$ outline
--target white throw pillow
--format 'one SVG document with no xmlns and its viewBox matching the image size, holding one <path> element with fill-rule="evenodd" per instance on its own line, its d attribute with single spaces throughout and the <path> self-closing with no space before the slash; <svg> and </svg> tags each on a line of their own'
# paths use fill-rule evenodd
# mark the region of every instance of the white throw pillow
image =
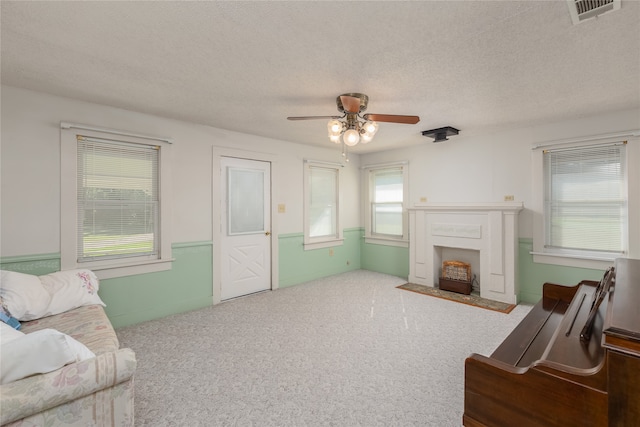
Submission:
<svg viewBox="0 0 640 427">
<path fill-rule="evenodd" d="M 99 281 L 97 277 L 91 270 L 84 269 L 60 271 L 39 277 L 42 285 L 51 296 L 50 304 L 47 309 L 47 315 L 55 315 L 81 306 L 98 304 L 104 306 L 105 305 L 98 295 Z"/>
<path fill-rule="evenodd" d="M 25 334 L 6 324 L 4 322 L 0 322 L 0 345 L 4 345 L 9 342 L 13 340 L 21 337 L 25 335 Z M 3 362 L 0 360 L 0 364 Z"/>
<path fill-rule="evenodd" d="M 95 357 L 94 353 L 81 343 L 66 334 L 53 329 L 45 329 L 30 333 L 2 344 L 0 348 L 0 384 L 8 383 L 36 374 L 51 372 L 69 364 Z"/>
<path fill-rule="evenodd" d="M 45 316 L 51 300 L 51 296 L 42 285 L 38 276 L 3 270 L 0 273 L 0 294 L 5 304 L 11 315 L 19 320 L 24 321 L 33 320 Z"/>
</svg>

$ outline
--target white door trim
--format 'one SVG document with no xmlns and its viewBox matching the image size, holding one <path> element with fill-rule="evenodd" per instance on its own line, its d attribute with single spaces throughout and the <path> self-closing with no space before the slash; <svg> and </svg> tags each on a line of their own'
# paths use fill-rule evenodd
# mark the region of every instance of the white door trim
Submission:
<svg viewBox="0 0 640 427">
<path fill-rule="evenodd" d="M 271 231 L 272 235 L 271 244 L 271 290 L 279 288 L 279 269 L 278 240 L 277 201 L 279 197 L 279 189 L 277 185 L 279 173 L 277 165 L 277 156 L 273 154 L 222 147 L 214 146 L 212 154 L 212 234 L 213 246 L 212 275 L 213 279 L 212 288 L 213 305 L 221 302 L 221 273 L 222 269 L 221 248 L 221 230 L 222 206 L 219 191 L 221 184 L 221 157 L 232 157 L 250 160 L 266 161 L 271 163 Z"/>
</svg>

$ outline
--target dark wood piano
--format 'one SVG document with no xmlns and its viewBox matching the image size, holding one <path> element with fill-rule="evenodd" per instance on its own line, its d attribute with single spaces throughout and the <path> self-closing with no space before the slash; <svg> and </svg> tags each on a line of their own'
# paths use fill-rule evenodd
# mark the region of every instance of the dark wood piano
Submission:
<svg viewBox="0 0 640 427">
<path fill-rule="evenodd" d="M 640 426 L 640 260 L 618 259 L 601 281 L 583 281 L 573 287 L 544 283 L 543 298 L 493 353 L 490 357 L 474 354 L 465 360 L 465 395 L 463 424 L 468 427 L 491 426 L 560 426 L 565 427 Z M 595 297 L 602 296 L 600 305 Z M 592 322 L 588 322 L 591 313 Z"/>
</svg>

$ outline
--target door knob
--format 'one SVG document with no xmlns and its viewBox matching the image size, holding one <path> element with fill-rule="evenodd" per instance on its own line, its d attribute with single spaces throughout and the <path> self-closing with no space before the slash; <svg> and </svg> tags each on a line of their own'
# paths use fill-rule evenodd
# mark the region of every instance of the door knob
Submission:
<svg viewBox="0 0 640 427">
<path fill-rule="evenodd" d="M 265 234 L 266 236 L 270 236 L 271 234 L 271 232 L 270 231 L 266 231 Z"/>
</svg>

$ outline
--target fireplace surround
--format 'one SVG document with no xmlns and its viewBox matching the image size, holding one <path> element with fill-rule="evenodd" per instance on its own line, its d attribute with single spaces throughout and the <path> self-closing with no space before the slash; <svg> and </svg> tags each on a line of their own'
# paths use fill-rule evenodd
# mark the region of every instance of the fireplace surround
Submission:
<svg viewBox="0 0 640 427">
<path fill-rule="evenodd" d="M 409 281 L 413 283 L 437 287 L 444 250 L 460 250 L 477 251 L 479 260 L 472 262 L 472 269 L 480 284 L 480 297 L 516 305 L 518 301 L 517 270 L 517 221 L 519 212 L 523 209 L 523 204 L 518 202 L 507 202 L 503 203 L 433 203 L 421 204 L 409 209 L 410 251 L 410 268 Z"/>
</svg>

